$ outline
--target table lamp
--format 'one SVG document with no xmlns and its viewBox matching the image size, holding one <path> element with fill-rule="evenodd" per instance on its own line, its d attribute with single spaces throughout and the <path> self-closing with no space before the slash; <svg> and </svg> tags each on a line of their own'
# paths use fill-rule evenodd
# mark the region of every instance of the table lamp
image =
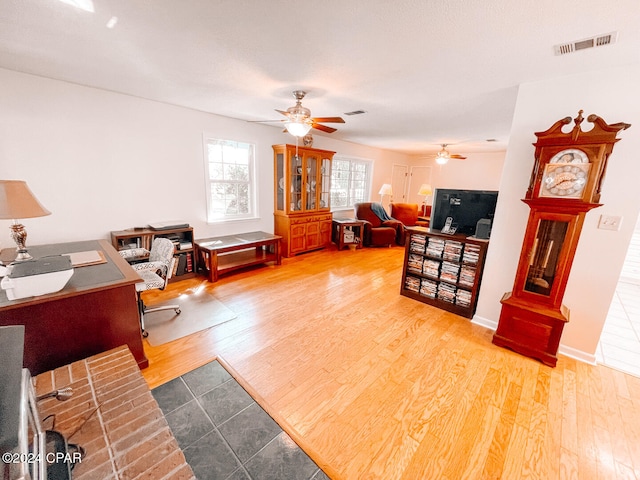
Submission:
<svg viewBox="0 0 640 480">
<path fill-rule="evenodd" d="M 48 210 L 41 205 L 24 181 L 12 180 L 0 180 L 0 219 L 9 219 L 14 221 L 10 227 L 11 231 L 11 236 L 17 245 L 17 252 L 16 261 L 21 261 L 28 260 L 32 258 L 28 253 L 25 245 L 27 237 L 27 233 L 23 225 L 18 222 L 18 219 L 39 217 L 51 214 Z"/>
<path fill-rule="evenodd" d="M 380 201 L 382 204 L 384 195 L 392 196 L 392 186 L 389 184 L 384 183 L 386 184 L 383 184 L 379 192 L 381 199 Z"/>
<path fill-rule="evenodd" d="M 423 207 L 423 216 L 426 216 L 427 198 L 428 196 L 432 194 L 432 189 L 430 185 L 428 184 L 422 184 L 419 190 L 418 195 L 424 196 Z"/>
</svg>

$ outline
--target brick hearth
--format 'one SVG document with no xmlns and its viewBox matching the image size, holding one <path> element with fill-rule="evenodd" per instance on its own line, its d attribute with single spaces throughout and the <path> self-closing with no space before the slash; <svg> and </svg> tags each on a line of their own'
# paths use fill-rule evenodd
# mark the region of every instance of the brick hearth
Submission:
<svg viewBox="0 0 640 480">
<path fill-rule="evenodd" d="M 62 402 L 52 398 L 41 401 L 39 407 L 42 419 L 55 413 L 55 428 L 68 438 L 69 443 L 79 444 L 85 449 L 86 455 L 73 471 L 74 480 L 97 480 L 146 478 L 159 479 L 196 479 L 193 474 L 164 417 L 142 376 L 136 362 L 127 347 L 123 346 L 39 375 L 35 379 L 36 393 L 40 395 L 69 386 L 73 387 L 73 395 L 69 400 Z M 44 420 L 44 428 L 53 429 L 53 419 Z"/>
</svg>

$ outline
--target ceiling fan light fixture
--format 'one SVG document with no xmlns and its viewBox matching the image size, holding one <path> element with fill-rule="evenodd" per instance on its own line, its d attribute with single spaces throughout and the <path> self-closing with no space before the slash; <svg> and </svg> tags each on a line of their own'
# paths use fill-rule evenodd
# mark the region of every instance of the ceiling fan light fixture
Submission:
<svg viewBox="0 0 640 480">
<path fill-rule="evenodd" d="M 310 130 L 312 126 L 310 123 L 297 121 L 289 121 L 285 123 L 285 127 L 288 132 L 292 135 L 298 137 L 304 137 Z"/>
<path fill-rule="evenodd" d="M 443 165 L 447 163 L 449 159 L 447 152 L 441 152 L 443 151 L 439 152 L 438 153 L 435 159 L 436 163 L 440 165 Z"/>
</svg>

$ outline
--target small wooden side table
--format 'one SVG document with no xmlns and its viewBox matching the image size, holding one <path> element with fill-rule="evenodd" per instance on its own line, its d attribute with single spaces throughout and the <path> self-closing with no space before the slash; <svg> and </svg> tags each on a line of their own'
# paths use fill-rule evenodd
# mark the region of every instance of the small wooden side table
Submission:
<svg viewBox="0 0 640 480">
<path fill-rule="evenodd" d="M 356 219 L 332 219 L 332 241 L 337 245 L 339 250 L 341 250 L 346 246 L 355 244 L 357 249 L 362 248 L 363 240 L 364 222 Z"/>
</svg>

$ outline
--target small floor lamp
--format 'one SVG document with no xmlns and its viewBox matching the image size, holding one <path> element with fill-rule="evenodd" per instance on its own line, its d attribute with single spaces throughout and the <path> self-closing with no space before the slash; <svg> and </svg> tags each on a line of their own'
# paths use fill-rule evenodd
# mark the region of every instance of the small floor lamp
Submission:
<svg viewBox="0 0 640 480">
<path fill-rule="evenodd" d="M 427 204 L 427 197 L 432 194 L 432 189 L 430 185 L 428 184 L 422 184 L 417 195 L 424 196 L 423 207 L 423 216 L 426 216 Z"/>
<path fill-rule="evenodd" d="M 39 217 L 51 214 L 52 213 L 41 205 L 24 181 L 12 180 L 0 180 L 0 219 L 9 219 L 14 221 L 10 227 L 11 231 L 11 236 L 17 245 L 17 252 L 16 261 L 22 261 L 32 259 L 31 255 L 28 254 L 26 246 L 27 233 L 23 225 L 18 222 L 18 219 Z"/>
</svg>

